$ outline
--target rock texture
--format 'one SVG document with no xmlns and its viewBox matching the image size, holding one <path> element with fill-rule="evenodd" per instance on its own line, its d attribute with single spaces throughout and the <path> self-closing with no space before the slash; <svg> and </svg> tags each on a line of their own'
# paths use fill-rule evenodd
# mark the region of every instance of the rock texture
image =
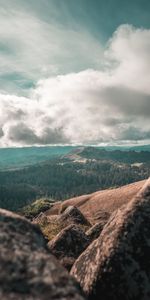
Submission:
<svg viewBox="0 0 150 300">
<path fill-rule="evenodd" d="M 99 222 L 92 226 L 86 233 L 87 236 L 91 242 L 98 238 L 100 235 L 103 229 L 107 222 L 108 221 L 102 221 L 100 222 Z"/>
<path fill-rule="evenodd" d="M 100 212 L 98 209 L 96 216 L 95 215 L 95 220 L 99 220 L 88 230 L 87 230 L 86 234 L 91 242 L 98 238 L 100 235 L 104 227 L 107 223 L 109 218 L 110 218 L 110 214 L 104 211 L 100 210 Z"/>
<path fill-rule="evenodd" d="M 93 221 L 97 223 L 100 222 L 107 222 L 111 214 L 106 211 L 102 210 L 103 209 L 99 210 L 97 208 L 97 210 L 94 215 L 93 217 Z"/>
<path fill-rule="evenodd" d="M 55 259 L 49 252 L 45 245 L 45 241 L 39 229 L 35 226 L 25 219 L 13 213 L 4 210 L 0 210 L 0 288 L 0 299 L 5 300 L 45 300 L 54 299 L 71 300 L 69 299 L 78 300 L 82 300 L 84 299 L 79 288 L 74 280 L 69 276 L 65 270 Z"/>
<path fill-rule="evenodd" d="M 101 299 L 110 300 L 133 300 L 137 299 L 142 300 L 146 300 L 150 299 L 150 229 L 150 178 L 144 187 L 138 194 L 126 207 L 119 210 L 111 216 L 100 237 L 91 244 L 81 255 L 75 263 L 71 271 L 71 273 L 80 283 L 90 300 L 96 300 Z"/>
<path fill-rule="evenodd" d="M 59 218 L 59 221 L 63 223 L 68 223 L 72 224 L 71 223 L 83 225 L 87 226 L 91 226 L 91 224 L 89 222 L 80 211 L 79 209 L 73 206 L 70 206 L 66 208 L 64 212 L 63 211 Z"/>
<path fill-rule="evenodd" d="M 62 230 L 53 240 L 48 243 L 48 246 L 52 254 L 56 256 L 67 269 L 69 270 L 75 261 L 78 256 L 86 249 L 89 244 L 89 239 L 84 232 L 79 226 L 75 225 L 69 225 L 69 226 Z"/>
<path fill-rule="evenodd" d="M 55 223 L 59 221 L 59 216 L 57 215 L 52 215 L 48 216 L 44 213 L 40 213 L 37 217 L 32 220 L 32 223 L 35 224 L 51 224 Z"/>
<path fill-rule="evenodd" d="M 38 224 L 42 223 L 47 222 L 47 217 L 42 211 L 37 217 L 33 218 L 32 223 L 37 224 Z"/>
<path fill-rule="evenodd" d="M 78 208 L 90 222 L 90 223 L 94 224 L 95 222 L 95 216 L 97 216 L 97 212 L 100 211 L 104 211 L 110 213 L 110 214 L 121 207 L 122 205 L 126 205 L 133 199 L 143 186 L 144 185 L 146 181 L 144 180 L 145 181 L 140 181 L 114 189 L 110 189 L 98 191 L 94 193 L 88 195 L 84 195 L 63 201 L 59 208 L 57 206 L 57 209 L 64 211 L 68 206 L 74 206 Z"/>
</svg>

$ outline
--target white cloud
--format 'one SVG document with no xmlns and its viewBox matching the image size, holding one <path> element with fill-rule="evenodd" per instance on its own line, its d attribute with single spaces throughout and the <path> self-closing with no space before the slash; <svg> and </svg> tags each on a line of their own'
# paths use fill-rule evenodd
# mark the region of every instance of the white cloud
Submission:
<svg viewBox="0 0 150 300">
<path fill-rule="evenodd" d="M 15 9 L 5 9 L 1 7 L 0 10 L 0 62 L 1 68 L 0 72 L 1 86 L 1 90 L 10 91 L 15 91 L 19 92 L 19 88 L 23 89 L 23 87 L 36 81 L 40 78 L 54 74 L 71 72 L 70 70 L 80 71 L 88 66 L 94 67 L 100 63 L 100 58 L 102 51 L 101 45 L 94 37 L 84 30 L 80 28 L 73 29 L 64 27 L 54 22 L 48 23 L 45 22 L 34 15 L 27 12 Z"/>
<path fill-rule="evenodd" d="M 113 59 L 119 63 L 118 67 L 115 71 L 114 83 L 122 85 L 129 88 L 134 89 L 138 91 L 146 93 L 150 93 L 150 84 L 149 86 L 150 78 L 150 30 L 142 29 L 136 29 L 130 25 L 121 25 L 116 31 L 110 41 L 110 46 L 107 52 L 107 58 Z"/>
<path fill-rule="evenodd" d="M 16 96 L 0 95 L 0 124 L 1 146 L 40 144 L 75 143 L 111 143 L 134 142 L 143 140 L 150 141 L 150 126 L 149 122 L 150 108 L 150 41 L 150 30 L 140 29 L 136 29 L 128 25 L 124 25 L 119 27 L 112 37 L 104 54 L 107 69 L 103 70 L 94 70 L 88 69 L 84 71 L 76 73 L 70 73 L 66 75 L 55 76 L 40 80 L 38 82 L 28 98 Z"/>
</svg>

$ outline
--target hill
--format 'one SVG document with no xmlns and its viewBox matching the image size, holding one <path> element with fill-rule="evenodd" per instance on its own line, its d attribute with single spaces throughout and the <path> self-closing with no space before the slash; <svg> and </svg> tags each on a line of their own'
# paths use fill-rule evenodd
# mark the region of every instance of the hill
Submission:
<svg viewBox="0 0 150 300">
<path fill-rule="evenodd" d="M 9 167 L 0 170 L 0 207 L 6 209 L 16 211 L 36 200 L 42 198 L 47 198 L 54 199 L 55 201 L 67 199 L 85 194 L 90 194 L 96 191 L 105 189 L 118 187 L 127 184 L 148 178 L 150 174 L 150 152 L 146 151 L 139 152 L 131 151 L 124 151 L 116 150 L 110 151 L 93 147 L 41 147 L 43 148 L 9 149 L 1 149 L 3 163 Z M 46 156 L 50 158 L 46 161 L 39 161 L 45 158 Z M 10 162 L 13 161 L 14 166 L 10 167 Z M 34 164 L 35 160 L 39 162 Z M 22 163 L 27 164 L 23 166 Z M 5 160 L 3 159 L 5 155 Z"/>
<path fill-rule="evenodd" d="M 1 148 L 0 151 L 0 168 L 1 170 L 12 169 L 17 169 L 32 165 L 49 160 L 60 157 L 68 153 L 74 149 L 76 147 L 68 146 L 54 146 L 50 147 L 32 147 L 12 148 Z"/>
<path fill-rule="evenodd" d="M 87 158 L 87 159 L 106 160 L 110 160 L 125 163 L 129 163 L 131 164 L 137 162 L 139 163 L 150 162 L 150 152 L 148 151 L 136 151 L 132 149 L 133 150 L 125 150 L 127 151 L 117 149 L 115 150 L 108 150 L 95 147 L 86 147 L 82 150 L 79 150 L 79 153 L 80 157 Z"/>
<path fill-rule="evenodd" d="M 63 204 L 59 203 L 55 205 L 49 210 L 47 210 L 46 215 L 56 214 L 57 213 L 61 210 L 62 211 L 68 207 L 70 206 L 74 206 L 80 209 L 80 210 L 90 221 L 95 222 L 101 212 L 105 211 L 106 212 L 110 213 L 110 214 L 117 209 L 126 204 L 138 193 L 143 186 L 145 184 L 146 180 L 142 180 L 142 181 L 137 182 L 114 189 L 108 189 L 100 191 L 98 191 L 94 193 L 73 198 L 67 200 L 62 203 Z"/>
<path fill-rule="evenodd" d="M 73 158 L 85 157 L 89 159 L 92 158 L 97 159 L 118 160 L 126 162 L 131 162 L 137 160 L 141 162 L 145 162 L 149 160 L 150 154 L 150 145 L 142 145 L 144 146 L 126 147 L 113 146 L 101 147 L 97 147 L 75 146 L 57 146 L 35 147 L 9 148 L 0 148 L 0 170 L 11 170 L 18 169 L 49 161 L 53 159 L 68 157 L 69 158 Z"/>
</svg>

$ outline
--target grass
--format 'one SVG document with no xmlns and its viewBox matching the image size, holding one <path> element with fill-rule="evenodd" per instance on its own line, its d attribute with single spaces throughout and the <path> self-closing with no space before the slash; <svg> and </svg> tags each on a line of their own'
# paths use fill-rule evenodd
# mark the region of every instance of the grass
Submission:
<svg viewBox="0 0 150 300">
<path fill-rule="evenodd" d="M 60 221 L 56 219 L 57 220 L 48 220 L 48 218 L 44 218 L 40 220 L 42 221 L 38 221 L 38 224 L 43 234 L 48 241 L 52 240 L 59 232 L 68 226 L 72 224 L 73 224 L 70 220 L 66 222 L 61 223 Z M 83 230 L 85 233 L 90 227 L 85 225 L 79 224 L 75 226 L 77 226 Z"/>
<path fill-rule="evenodd" d="M 31 204 L 24 207 L 21 211 L 22 214 L 27 218 L 31 219 L 35 217 L 40 213 L 45 211 L 51 208 L 53 203 L 53 200 L 51 199 L 42 198 L 37 200 Z"/>
<path fill-rule="evenodd" d="M 43 234 L 48 241 L 52 240 L 64 227 L 59 223 L 57 222 L 53 222 L 55 223 L 49 223 L 42 225 L 44 224 L 39 224 L 40 227 Z"/>
</svg>

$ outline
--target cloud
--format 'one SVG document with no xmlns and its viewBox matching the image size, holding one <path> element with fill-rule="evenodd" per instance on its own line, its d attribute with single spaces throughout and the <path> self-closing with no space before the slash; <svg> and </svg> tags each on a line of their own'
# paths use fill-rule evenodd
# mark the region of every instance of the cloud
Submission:
<svg viewBox="0 0 150 300">
<path fill-rule="evenodd" d="M 0 128 L 0 138 L 3 137 L 4 134 L 2 128 Z"/>
<path fill-rule="evenodd" d="M 56 129 L 52 130 L 50 128 L 46 128 L 42 135 L 43 136 L 37 136 L 33 129 L 29 128 L 26 124 L 22 123 L 14 125 L 12 125 L 9 129 L 7 133 L 7 137 L 10 141 L 15 142 L 22 142 L 26 144 L 26 145 L 39 144 L 37 145 L 50 144 L 63 144 L 68 142 L 67 138 L 63 137 L 63 132 L 61 128 Z"/>
<path fill-rule="evenodd" d="M 0 94 L 0 127 L 3 133 L 0 140 L 0 146 L 28 145 L 61 144 L 75 143 L 78 144 L 121 143 L 150 142 L 150 126 L 149 122 L 150 108 L 150 41 L 150 30 L 142 29 L 137 29 L 128 25 L 122 25 L 116 31 L 108 43 L 103 55 L 105 68 L 97 69 L 89 69 L 79 72 L 74 72 L 63 75 L 55 75 L 39 80 L 29 96 L 25 97 Z"/>
<path fill-rule="evenodd" d="M 149 140 L 150 138 L 150 131 L 144 131 L 143 129 L 134 127 L 128 127 L 128 128 L 122 131 L 120 136 L 120 140 L 121 139 L 125 141 L 127 140 L 128 141 L 136 141 Z"/>
<path fill-rule="evenodd" d="M 93 68 L 100 63 L 100 57 L 102 53 L 102 47 L 99 41 L 86 31 L 78 26 L 74 28 L 67 27 L 57 23 L 51 17 L 51 21 L 47 22 L 34 14 L 34 8 L 32 14 L 28 11 L 14 7 L 10 3 L 9 7 L 1 6 L 0 9 L 0 62 L 1 68 L 0 72 L 1 92 L 14 93 L 14 92 L 18 94 L 24 92 L 34 85 L 40 78 L 47 77 L 55 74 L 62 73 L 64 74 L 73 71 L 73 70 L 77 72 L 86 68 L 87 68 L 87 65 Z M 90 52 L 86 50 L 90 48 Z"/>
</svg>

